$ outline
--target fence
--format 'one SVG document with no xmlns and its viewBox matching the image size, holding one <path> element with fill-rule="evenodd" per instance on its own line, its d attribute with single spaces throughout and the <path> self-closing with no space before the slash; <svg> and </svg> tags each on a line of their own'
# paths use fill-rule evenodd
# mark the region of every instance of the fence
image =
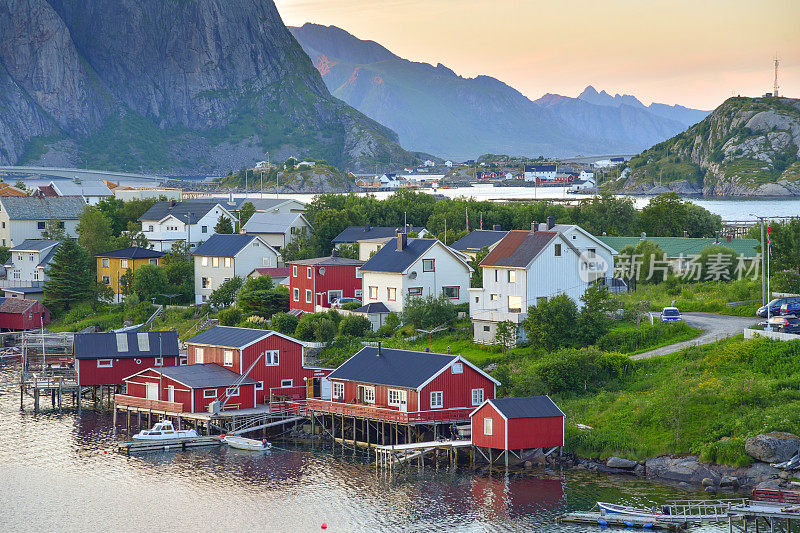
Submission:
<svg viewBox="0 0 800 533">
<path fill-rule="evenodd" d="M 182 403 L 171 402 L 130 396 L 126 395 L 116 394 L 114 398 L 116 405 L 122 406 L 133 407 L 158 411 L 177 413 L 182 413 L 184 410 Z"/>
</svg>

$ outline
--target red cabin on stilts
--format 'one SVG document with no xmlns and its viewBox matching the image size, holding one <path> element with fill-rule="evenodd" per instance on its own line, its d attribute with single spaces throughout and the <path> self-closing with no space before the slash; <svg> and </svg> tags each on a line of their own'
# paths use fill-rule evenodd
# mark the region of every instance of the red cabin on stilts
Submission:
<svg viewBox="0 0 800 533">
<path fill-rule="evenodd" d="M 470 414 L 472 430 L 472 442 L 474 446 L 502 450 L 525 450 L 563 446 L 564 442 L 564 427 L 565 415 L 548 396 L 488 399 Z"/>
</svg>

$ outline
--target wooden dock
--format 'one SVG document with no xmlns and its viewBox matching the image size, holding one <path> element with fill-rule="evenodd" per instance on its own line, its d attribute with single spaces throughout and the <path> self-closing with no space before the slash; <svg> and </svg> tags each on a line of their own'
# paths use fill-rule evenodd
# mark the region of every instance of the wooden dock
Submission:
<svg viewBox="0 0 800 533">
<path fill-rule="evenodd" d="M 559 522 L 583 524 L 592 524 L 604 527 L 609 526 L 629 527 L 651 529 L 655 529 L 673 531 L 681 531 L 687 529 L 687 524 L 684 522 L 658 518 L 658 519 L 617 514 L 602 514 L 599 512 L 583 512 L 579 511 L 566 513 L 557 519 Z"/>
<path fill-rule="evenodd" d="M 410 464 L 416 461 L 420 466 L 424 465 L 426 454 L 437 460 L 440 455 L 445 455 L 451 464 L 455 465 L 457 458 L 457 450 L 462 449 L 472 449 L 472 440 L 439 440 L 405 444 L 377 446 L 375 450 L 376 467 L 393 470 L 404 464 Z"/>
<path fill-rule="evenodd" d="M 174 439 L 167 442 L 139 441 L 131 441 L 119 444 L 117 448 L 118 452 L 126 454 L 155 451 L 182 450 L 198 447 L 216 446 L 221 444 L 220 438 L 215 436 L 197 436 L 199 437 Z"/>
</svg>

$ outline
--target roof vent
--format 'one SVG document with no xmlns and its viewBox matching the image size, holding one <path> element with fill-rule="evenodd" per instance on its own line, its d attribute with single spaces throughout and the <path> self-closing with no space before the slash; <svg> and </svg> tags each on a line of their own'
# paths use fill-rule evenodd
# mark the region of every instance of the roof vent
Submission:
<svg viewBox="0 0 800 533">
<path fill-rule="evenodd" d="M 117 333 L 116 336 L 117 352 L 127 352 L 129 348 L 128 347 L 128 340 L 127 333 Z"/>
<path fill-rule="evenodd" d="M 451 352 L 450 346 L 447 346 L 447 353 L 448 355 L 452 353 Z"/>
<path fill-rule="evenodd" d="M 538 229 L 539 226 L 537 221 L 533 221 L 531 224 L 531 232 L 535 232 L 539 230 Z"/>
</svg>

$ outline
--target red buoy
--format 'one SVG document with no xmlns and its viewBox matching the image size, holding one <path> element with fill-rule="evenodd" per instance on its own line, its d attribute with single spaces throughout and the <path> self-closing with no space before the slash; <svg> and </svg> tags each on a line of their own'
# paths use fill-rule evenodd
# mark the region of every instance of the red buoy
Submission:
<svg viewBox="0 0 800 533">
<path fill-rule="evenodd" d="M 321 525 L 321 529 L 325 530 L 326 528 L 327 530 L 327 523 L 323 522 Z"/>
</svg>

